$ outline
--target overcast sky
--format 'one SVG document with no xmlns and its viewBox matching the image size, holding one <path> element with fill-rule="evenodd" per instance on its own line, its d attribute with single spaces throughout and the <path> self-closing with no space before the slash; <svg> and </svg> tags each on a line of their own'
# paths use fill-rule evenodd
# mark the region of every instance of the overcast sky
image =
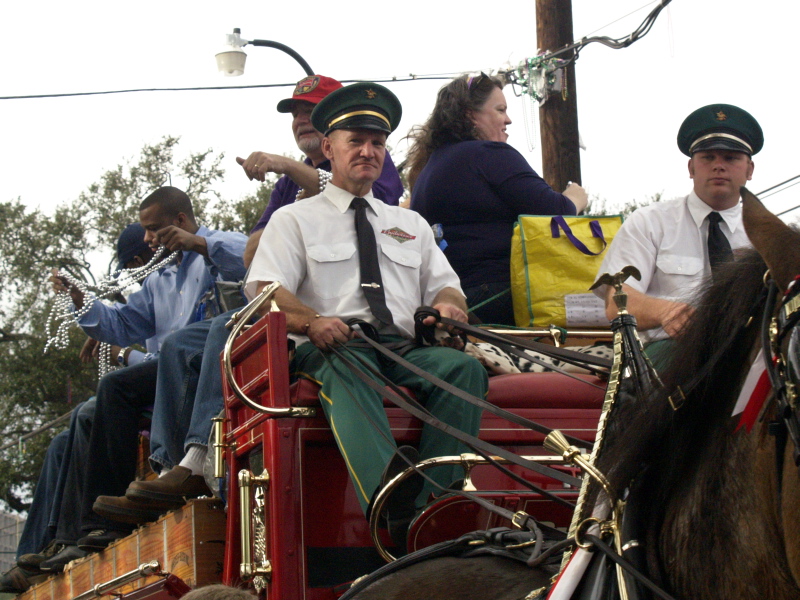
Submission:
<svg viewBox="0 0 800 600">
<path fill-rule="evenodd" d="M 342 3 L 306 2 L 304 14 L 291 8 L 301 3 L 265 1 L 143 0 L 136 2 L 4 2 L 0 24 L 0 48 L 4 60 L 0 96 L 149 88 L 293 83 L 304 74 L 289 56 L 272 49 L 249 47 L 245 76 L 227 79 L 217 73 L 214 58 L 234 26 L 242 29 L 242 37 L 277 40 L 297 50 L 317 72 L 343 79 L 369 79 L 496 69 L 537 54 L 533 0 L 458 3 L 412 0 L 396 3 Z M 613 50 L 597 44 L 584 47 L 576 66 L 580 134 L 587 149 L 581 153 L 583 183 L 589 193 L 619 204 L 663 192 L 668 196 L 685 195 L 691 188 L 684 157 L 674 142 L 681 122 L 693 109 L 716 101 L 737 104 L 754 114 L 765 131 L 765 148 L 757 157 L 752 189 L 757 192 L 800 173 L 796 140 L 798 136 L 797 29 L 800 3 L 775 0 L 674 0 L 661 14 L 649 35 L 625 50 Z M 179 156 L 209 148 L 225 153 L 226 179 L 219 191 L 235 199 L 255 189 L 234 161 L 256 149 L 278 153 L 296 151 L 287 116 L 275 112 L 275 103 L 291 94 L 291 87 L 272 89 L 141 93 L 84 97 L 0 101 L 0 202 L 20 198 L 27 204 L 49 210 L 58 203 L 73 199 L 105 171 L 137 155 L 142 146 L 166 135 L 181 136 Z M 593 34 L 621 37 L 633 30 L 656 4 L 645 0 L 572 0 L 575 38 Z M 443 80 L 387 83 L 403 102 L 404 118 L 389 143 L 402 153 L 404 133 L 428 116 Z M 507 88 L 512 120 L 510 141 L 540 173 L 540 148 L 529 151 L 525 124 L 536 140 L 539 126 L 530 121 L 531 110 Z M 776 212 L 800 204 L 799 185 L 764 200 Z M 613 21 L 639 8 L 643 9 L 609 26 Z"/>
</svg>

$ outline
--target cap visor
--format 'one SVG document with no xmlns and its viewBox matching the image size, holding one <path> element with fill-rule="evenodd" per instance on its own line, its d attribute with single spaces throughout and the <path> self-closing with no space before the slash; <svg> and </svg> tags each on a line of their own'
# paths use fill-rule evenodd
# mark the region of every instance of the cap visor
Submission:
<svg viewBox="0 0 800 600">
<path fill-rule="evenodd" d="M 285 99 L 280 101 L 277 105 L 277 111 L 280 113 L 290 113 L 294 106 L 295 101 L 292 97 L 288 99 Z"/>
<path fill-rule="evenodd" d="M 325 133 L 339 129 L 366 129 L 375 130 L 390 134 L 392 131 L 382 119 L 371 115 L 357 115 L 343 120 L 337 123 Z"/>
<path fill-rule="evenodd" d="M 749 156 L 751 152 L 749 148 L 742 144 L 735 142 L 734 140 L 722 138 L 713 138 L 699 143 L 692 150 L 692 154 L 702 151 L 711 150 L 726 150 L 747 153 Z"/>
</svg>

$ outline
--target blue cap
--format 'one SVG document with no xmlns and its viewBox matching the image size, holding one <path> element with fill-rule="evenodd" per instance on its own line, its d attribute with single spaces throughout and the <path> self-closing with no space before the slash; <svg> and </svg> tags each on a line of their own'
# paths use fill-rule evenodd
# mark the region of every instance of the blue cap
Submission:
<svg viewBox="0 0 800 600">
<path fill-rule="evenodd" d="M 144 240 L 145 230 L 140 223 L 134 223 L 127 226 L 120 235 L 117 242 L 117 253 L 118 263 L 117 270 L 125 269 L 125 265 L 139 255 L 148 252 L 149 246 Z"/>
</svg>

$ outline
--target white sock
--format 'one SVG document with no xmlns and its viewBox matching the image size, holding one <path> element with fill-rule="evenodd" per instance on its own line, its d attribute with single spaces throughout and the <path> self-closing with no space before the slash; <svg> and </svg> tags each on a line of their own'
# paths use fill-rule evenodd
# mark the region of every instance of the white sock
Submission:
<svg viewBox="0 0 800 600">
<path fill-rule="evenodd" d="M 203 475 L 203 467 L 207 454 L 207 448 L 199 445 L 191 444 L 185 456 L 178 465 L 190 469 L 193 475 Z"/>
<path fill-rule="evenodd" d="M 163 467 L 159 474 L 158 473 L 158 478 L 162 478 L 163 477 L 171 471 L 171 468 L 169 468 Z"/>
</svg>

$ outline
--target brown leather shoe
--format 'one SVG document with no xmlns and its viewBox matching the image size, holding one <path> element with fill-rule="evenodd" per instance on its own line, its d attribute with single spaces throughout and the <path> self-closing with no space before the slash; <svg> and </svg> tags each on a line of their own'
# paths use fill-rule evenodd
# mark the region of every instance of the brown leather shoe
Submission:
<svg viewBox="0 0 800 600">
<path fill-rule="evenodd" d="M 114 521 L 137 525 L 156 521 L 159 517 L 167 509 L 162 509 L 154 508 L 150 503 L 131 500 L 125 496 L 119 497 L 103 496 L 99 496 L 93 505 L 92 510 L 99 515 Z"/>
<path fill-rule="evenodd" d="M 206 484 L 203 475 L 192 475 L 191 470 L 181 466 L 174 466 L 165 476 L 149 481 L 136 481 L 130 484 L 125 495 L 130 500 L 134 500 L 138 502 L 146 502 L 152 507 L 177 508 L 185 504 L 188 499 L 212 495 L 211 491 Z"/>
<path fill-rule="evenodd" d="M 49 576 L 39 571 L 31 571 L 15 566 L 0 577 L 0 593 L 5 594 L 13 594 L 18 595 L 28 590 L 31 586 L 41 582 Z"/>
</svg>

